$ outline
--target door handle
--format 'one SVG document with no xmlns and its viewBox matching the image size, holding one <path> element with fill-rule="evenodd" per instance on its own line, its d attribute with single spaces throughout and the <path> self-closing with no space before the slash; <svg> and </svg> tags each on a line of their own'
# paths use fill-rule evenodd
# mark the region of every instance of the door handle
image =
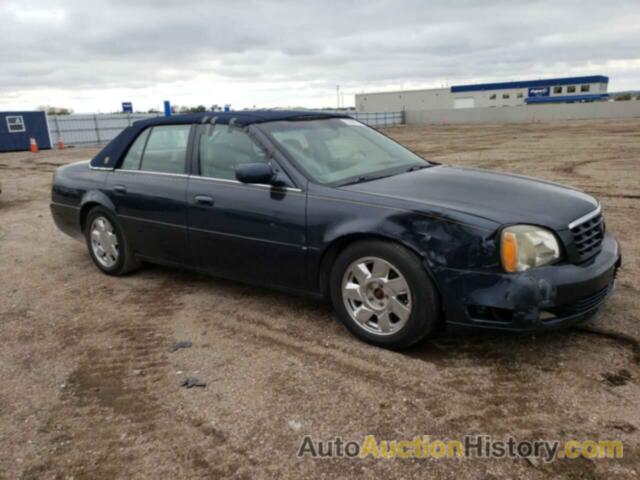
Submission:
<svg viewBox="0 0 640 480">
<path fill-rule="evenodd" d="M 123 195 L 127 193 L 127 190 L 125 186 L 123 185 L 114 185 L 112 188 L 114 192 L 114 193 Z"/>
<path fill-rule="evenodd" d="M 204 195 L 196 195 L 194 198 L 195 202 L 199 205 L 208 206 L 212 206 L 214 205 L 214 201 L 212 197 Z"/>
</svg>

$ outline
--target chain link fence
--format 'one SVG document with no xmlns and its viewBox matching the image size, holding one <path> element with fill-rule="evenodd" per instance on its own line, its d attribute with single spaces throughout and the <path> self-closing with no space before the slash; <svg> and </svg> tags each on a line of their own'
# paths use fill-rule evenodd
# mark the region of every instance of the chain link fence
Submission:
<svg viewBox="0 0 640 480">
<path fill-rule="evenodd" d="M 156 116 L 152 114 L 74 114 L 70 115 L 56 115 L 48 116 L 49 129 L 53 145 L 55 145 L 62 139 L 65 145 L 76 146 L 102 145 L 107 143 L 135 121 Z"/>
<path fill-rule="evenodd" d="M 74 146 L 83 146 L 102 145 L 108 143 L 124 129 L 135 121 L 158 116 L 160 114 L 139 114 L 86 114 L 56 115 L 48 116 L 49 129 L 53 146 L 62 139 L 65 145 Z M 391 112 L 367 113 L 346 111 L 332 111 L 335 113 L 348 114 L 353 118 L 374 127 L 383 127 L 404 124 L 404 112 Z"/>
</svg>

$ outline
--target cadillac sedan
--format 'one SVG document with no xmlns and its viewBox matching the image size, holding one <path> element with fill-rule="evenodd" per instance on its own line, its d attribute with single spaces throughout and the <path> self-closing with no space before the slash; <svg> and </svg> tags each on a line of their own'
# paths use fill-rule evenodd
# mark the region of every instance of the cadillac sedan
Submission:
<svg viewBox="0 0 640 480">
<path fill-rule="evenodd" d="M 526 177 L 437 164 L 423 159 L 377 131 L 346 116 L 306 112 L 262 111 L 199 114 L 141 120 L 121 133 L 92 160 L 59 167 L 53 179 L 51 212 L 59 229 L 85 241 L 94 264 L 107 275 L 124 275 L 146 261 L 209 273 L 216 276 L 330 299 L 340 320 L 359 338 L 382 347 L 401 348 L 415 343 L 441 324 L 453 329 L 477 328 L 516 331 L 536 331 L 584 322 L 600 315 L 620 264 L 619 244 L 606 230 L 601 208 L 595 199 L 575 189 Z"/>
</svg>

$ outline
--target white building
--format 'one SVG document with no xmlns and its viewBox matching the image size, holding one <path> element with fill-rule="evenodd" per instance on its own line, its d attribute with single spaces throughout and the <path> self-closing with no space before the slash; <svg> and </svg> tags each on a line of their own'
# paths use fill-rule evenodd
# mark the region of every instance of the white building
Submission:
<svg viewBox="0 0 640 480">
<path fill-rule="evenodd" d="M 468 85 L 459 85 L 448 88 L 395 91 L 355 94 L 356 112 L 397 112 L 407 110 L 420 110 L 515 106 L 539 103 L 560 103 L 593 101 L 607 98 L 608 76 L 596 76 L 570 77 L 551 79 Z"/>
</svg>

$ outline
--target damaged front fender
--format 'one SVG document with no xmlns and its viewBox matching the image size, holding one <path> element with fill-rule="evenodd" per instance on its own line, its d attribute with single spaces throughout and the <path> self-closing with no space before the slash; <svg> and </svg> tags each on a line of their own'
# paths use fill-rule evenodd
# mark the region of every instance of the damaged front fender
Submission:
<svg viewBox="0 0 640 480">
<path fill-rule="evenodd" d="M 566 262 L 531 269 L 518 273 L 505 273 L 500 265 L 497 237 L 500 225 L 483 218 L 474 217 L 461 212 L 422 208 L 418 211 L 414 205 L 386 199 L 384 204 L 374 196 L 356 195 L 352 192 L 332 190 L 331 196 L 320 187 L 314 186 L 309 190 L 307 217 L 309 277 L 322 292 L 322 265 L 335 258 L 344 239 L 382 238 L 398 242 L 418 254 L 441 294 L 446 322 L 451 326 L 474 327 L 522 331 L 548 328 L 574 321 L 582 321 L 593 314 L 607 295 L 620 258 L 617 242 L 607 234 L 601 252 L 587 263 L 578 265 Z"/>
</svg>

